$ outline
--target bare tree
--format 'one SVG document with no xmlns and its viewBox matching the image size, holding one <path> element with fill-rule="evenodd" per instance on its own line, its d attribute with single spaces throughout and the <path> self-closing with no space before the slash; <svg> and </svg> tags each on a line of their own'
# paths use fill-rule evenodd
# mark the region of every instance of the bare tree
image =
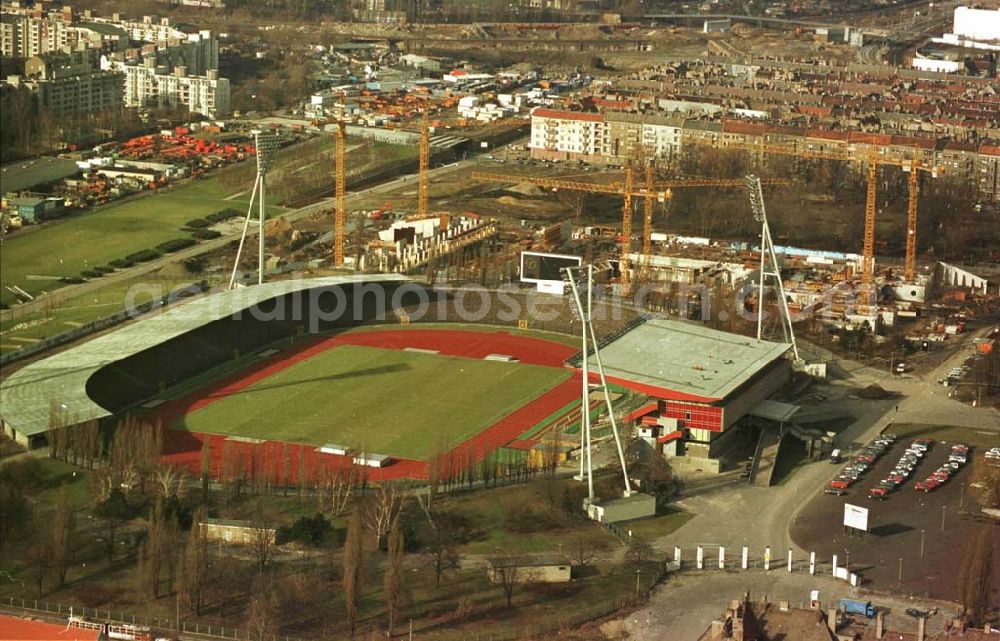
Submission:
<svg viewBox="0 0 1000 641">
<path fill-rule="evenodd" d="M 149 517 L 146 538 L 141 547 L 138 556 L 135 574 L 137 592 L 150 599 L 158 599 L 163 573 L 172 569 L 172 549 L 177 533 L 176 521 L 167 517 L 164 512 L 162 498 L 157 498 Z"/>
<path fill-rule="evenodd" d="M 388 625 L 387 636 L 392 636 L 400 605 L 403 591 L 404 538 L 401 529 L 399 519 L 395 519 L 389 532 L 387 560 L 387 565 L 384 577 L 383 593 L 385 597 L 388 616 Z"/>
<path fill-rule="evenodd" d="M 582 537 L 578 537 L 575 545 L 570 548 L 570 557 L 574 565 L 580 567 L 585 567 L 591 564 L 596 557 L 596 551 L 594 547 L 585 541 Z"/>
<path fill-rule="evenodd" d="M 207 435 L 202 443 L 200 462 L 200 467 L 199 471 L 200 475 L 202 495 L 202 501 L 207 502 L 209 497 L 209 493 L 211 474 L 212 463 L 211 440 Z"/>
<path fill-rule="evenodd" d="M 510 552 L 490 558 L 488 571 L 490 582 L 500 589 L 505 595 L 507 608 L 512 607 L 512 599 L 517 586 L 532 581 L 535 574 L 533 570 L 528 564 L 528 558 L 515 552 Z"/>
<path fill-rule="evenodd" d="M 255 591 L 249 602 L 246 613 L 246 627 L 249 641 L 269 641 L 273 639 L 277 628 L 275 621 L 277 617 L 277 603 L 273 590 L 261 583 Z"/>
<path fill-rule="evenodd" d="M 284 441 L 283 446 L 281 466 L 281 476 L 279 482 L 282 487 L 283 495 L 287 497 L 291 476 L 291 462 L 289 444 Z"/>
<path fill-rule="evenodd" d="M 28 571 L 35 586 L 39 597 L 43 596 L 47 576 L 49 572 L 52 559 L 50 536 L 45 536 L 45 530 L 39 532 L 39 536 L 35 543 L 28 548 L 25 554 L 25 559 L 28 563 Z M 43 518 L 40 524 L 43 528 L 51 527 Z"/>
<path fill-rule="evenodd" d="M 51 539 L 51 555 L 52 565 L 56 575 L 58 588 L 64 587 L 68 570 L 72 562 L 73 552 L 72 548 L 73 522 L 73 515 L 69 506 L 65 488 L 59 494 L 56 505 L 56 510 L 52 520 Z"/>
<path fill-rule="evenodd" d="M 262 501 L 258 498 L 255 513 L 249 524 L 251 531 L 250 544 L 259 574 L 262 578 L 265 569 L 271 558 L 275 541 L 275 529 L 271 526 L 272 521 L 265 512 Z"/>
<path fill-rule="evenodd" d="M 386 481 L 381 484 L 367 502 L 364 512 L 365 525 L 374 538 L 375 547 L 379 547 L 392 526 L 393 522 L 397 519 L 402 508 L 404 495 L 393 481 Z"/>
<path fill-rule="evenodd" d="M 631 537 L 630 541 L 626 550 L 626 560 L 633 563 L 641 563 L 653 557 L 653 549 L 650 543 L 646 540 L 639 537 Z"/>
<path fill-rule="evenodd" d="M 446 445 L 442 442 L 439 443 L 430 454 L 427 463 L 427 469 L 428 497 L 427 508 L 430 512 L 433 507 L 433 501 L 437 494 L 440 488 L 442 467 L 443 453 Z"/>
<path fill-rule="evenodd" d="M 161 496 L 165 498 L 179 494 L 183 484 L 184 474 L 179 468 L 169 465 L 160 465 L 153 472 L 154 481 Z"/>
<path fill-rule="evenodd" d="M 202 524 L 206 518 L 204 508 L 200 507 L 195 513 L 181 565 L 181 575 L 178 582 L 178 592 L 181 599 L 196 616 L 200 616 L 209 579 L 209 573 L 207 551 L 207 538 Z"/>
<path fill-rule="evenodd" d="M 974 625 L 982 624 L 989 610 L 990 594 L 990 580 L 993 555 L 993 546 L 989 528 L 983 527 L 976 535 L 968 549 L 960 578 L 960 584 L 963 614 Z"/>
<path fill-rule="evenodd" d="M 342 562 L 343 566 L 343 573 L 342 582 L 345 596 L 346 614 L 351 636 L 355 634 L 358 618 L 358 603 L 361 589 L 362 567 L 364 561 L 363 534 L 363 528 L 360 516 L 356 512 L 349 521 Z"/>
<path fill-rule="evenodd" d="M 357 475 L 355 465 L 349 464 L 324 468 L 317 495 L 320 505 L 320 511 L 329 511 L 335 516 L 342 516 L 353 498 Z"/>
</svg>

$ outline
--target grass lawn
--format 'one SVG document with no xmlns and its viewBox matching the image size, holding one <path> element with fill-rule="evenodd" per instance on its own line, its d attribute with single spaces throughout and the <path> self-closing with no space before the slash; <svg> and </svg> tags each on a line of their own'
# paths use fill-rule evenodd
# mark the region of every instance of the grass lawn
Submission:
<svg viewBox="0 0 1000 641">
<path fill-rule="evenodd" d="M 571 373 L 560 369 L 347 345 L 342 345 L 294 365 L 186 416 L 177 427 L 195 431 L 323 445 L 333 443 L 406 458 L 425 459 L 438 444 L 453 446 L 477 434 L 516 409 L 567 379 Z"/>
<path fill-rule="evenodd" d="M 461 552 L 465 554 L 490 554 L 500 550 L 515 550 L 526 553 L 559 553 L 572 554 L 582 543 L 588 549 L 596 552 L 612 550 L 621 543 L 609 531 L 599 524 L 583 517 L 582 508 L 577 515 L 566 514 L 563 504 L 565 490 L 580 483 L 572 480 L 541 480 L 535 482 L 443 496 L 437 501 L 438 508 L 466 515 L 482 535 L 462 546 Z M 535 532 L 512 531 L 507 526 L 508 515 L 524 507 L 547 517 L 545 523 L 540 518 L 538 528 Z"/>
<path fill-rule="evenodd" d="M 3 288 L 0 298 L 8 304 L 14 300 L 5 287 L 15 284 L 33 295 L 63 286 L 54 278 L 77 276 L 85 269 L 106 265 L 111 261 L 172 239 L 188 237 L 188 233 L 179 230 L 185 222 L 228 208 L 246 210 L 249 193 L 227 201 L 226 194 L 213 176 L 123 203 L 106 206 L 5 239 L 0 254 L 0 284 Z"/>
</svg>

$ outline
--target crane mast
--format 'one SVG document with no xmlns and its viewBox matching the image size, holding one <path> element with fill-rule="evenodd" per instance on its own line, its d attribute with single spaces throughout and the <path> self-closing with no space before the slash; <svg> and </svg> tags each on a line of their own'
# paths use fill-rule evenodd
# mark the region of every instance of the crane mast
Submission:
<svg viewBox="0 0 1000 641">
<path fill-rule="evenodd" d="M 346 165 L 345 158 L 346 154 L 345 125 L 344 121 L 338 121 L 336 132 L 335 171 L 335 213 L 334 236 L 334 266 L 339 267 L 344 266 L 344 233 L 346 210 L 345 204 L 346 192 Z"/>
</svg>

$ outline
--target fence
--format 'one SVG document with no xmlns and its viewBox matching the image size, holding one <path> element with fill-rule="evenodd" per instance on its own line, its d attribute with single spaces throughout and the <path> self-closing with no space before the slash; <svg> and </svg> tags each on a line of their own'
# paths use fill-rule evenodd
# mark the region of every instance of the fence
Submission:
<svg viewBox="0 0 1000 641">
<path fill-rule="evenodd" d="M 461 630 L 415 630 L 412 636 L 440 641 L 513 641 L 565 630 L 614 613 L 626 607 L 635 606 L 648 600 L 653 589 L 667 574 L 663 563 L 646 563 L 636 577 L 636 592 L 634 596 L 575 606 L 571 614 L 545 623 L 521 625 L 507 625 L 501 622 L 491 623 L 489 632 L 472 632 Z M 77 607 L 4 596 L 0 601 L 0 609 L 6 608 L 36 618 L 64 622 L 72 615 L 101 623 L 124 624 L 143 626 L 151 629 L 153 638 L 158 637 L 157 632 L 171 632 L 181 637 L 238 640 L 256 638 L 250 631 L 235 627 L 182 621 L 178 627 L 171 618 L 161 619 L 105 609 Z M 384 627 L 366 629 L 362 626 L 357 638 L 370 638 L 384 633 Z M 267 637 L 272 641 L 306 641 L 303 639 L 276 634 Z M 348 638 L 346 633 L 339 638 Z"/>
</svg>

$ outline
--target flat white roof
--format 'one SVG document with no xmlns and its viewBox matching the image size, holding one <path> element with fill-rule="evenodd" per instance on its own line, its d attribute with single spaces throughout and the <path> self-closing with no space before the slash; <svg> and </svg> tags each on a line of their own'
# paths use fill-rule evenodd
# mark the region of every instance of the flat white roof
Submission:
<svg viewBox="0 0 1000 641">
<path fill-rule="evenodd" d="M 664 319 L 652 319 L 631 330 L 600 350 L 606 374 L 610 377 L 667 392 L 675 392 L 707 401 L 723 399 L 772 362 L 782 357 L 791 348 L 790 344 L 776 343 L 707 328 L 696 324 Z"/>
</svg>

